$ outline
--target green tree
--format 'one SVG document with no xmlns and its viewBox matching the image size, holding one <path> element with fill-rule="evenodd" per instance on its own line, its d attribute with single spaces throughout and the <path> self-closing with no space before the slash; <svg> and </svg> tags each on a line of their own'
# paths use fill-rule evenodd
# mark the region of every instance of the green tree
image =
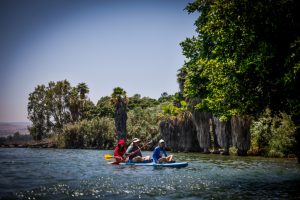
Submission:
<svg viewBox="0 0 300 200">
<path fill-rule="evenodd" d="M 146 142 L 154 139 L 158 137 L 159 135 L 159 122 L 160 118 L 159 117 L 160 111 L 161 111 L 159 106 L 154 106 L 156 107 L 149 107 L 145 109 L 143 109 L 140 107 L 138 107 L 128 112 L 128 131 L 130 139 L 132 139 L 136 137 L 140 138 L 143 142 Z"/>
<path fill-rule="evenodd" d="M 84 102 L 82 109 L 81 107 L 81 120 L 85 119 L 90 120 L 97 116 L 97 112 L 96 107 L 93 102 L 89 100 L 85 100 L 85 104 Z"/>
<path fill-rule="evenodd" d="M 200 17 L 195 21 L 197 37 L 188 38 L 180 44 L 187 59 L 183 67 L 178 74 L 178 81 L 183 84 L 184 95 L 189 99 L 199 99 L 196 108 L 211 112 L 224 120 L 233 115 L 247 115 L 258 116 L 268 107 L 276 113 L 283 111 L 292 115 L 295 123 L 298 127 L 300 123 L 300 90 L 299 86 L 300 52 L 300 34 L 299 30 L 300 24 L 298 13 L 300 6 L 300 2 L 295 0 L 279 0 L 275 2 L 262 0 L 255 1 L 239 0 L 226 1 L 222 0 L 198 0 L 185 7 L 189 13 L 198 12 Z M 296 131 L 300 137 L 299 127 Z"/>
<path fill-rule="evenodd" d="M 47 94 L 46 98 L 47 102 L 47 108 L 50 112 L 51 116 L 50 121 L 51 119 L 51 130 L 54 132 L 58 132 L 62 130 L 64 124 L 66 124 L 71 121 L 71 117 L 68 108 L 69 97 L 71 89 L 70 83 L 66 80 L 62 80 L 64 81 L 53 82 L 53 81 L 49 82 L 47 89 Z"/>
<path fill-rule="evenodd" d="M 144 108 L 144 109 L 149 107 L 153 107 L 159 104 L 159 102 L 155 99 L 148 97 L 141 97 L 141 95 L 140 94 L 136 94 L 131 97 L 128 98 L 128 109 L 131 110 L 135 109 L 136 108 Z"/>
<path fill-rule="evenodd" d="M 114 107 L 111 103 L 111 97 L 107 96 L 103 97 L 102 96 L 98 102 L 97 101 L 96 110 L 96 116 L 102 117 L 106 117 L 113 118 L 114 116 Z"/>
<path fill-rule="evenodd" d="M 78 119 L 75 115 L 76 111 L 75 107 L 76 107 L 75 103 L 71 106 L 71 102 L 73 101 L 69 99 L 74 97 L 74 89 L 71 93 L 71 88 L 70 83 L 66 80 L 55 82 L 49 82 L 47 87 L 44 85 L 38 85 L 33 92 L 29 94 L 28 103 L 27 110 L 28 108 L 28 119 L 32 122 L 32 126 L 28 129 L 35 140 L 40 140 L 49 133 L 60 132 L 65 124 L 66 124 L 73 120 Z"/>
<path fill-rule="evenodd" d="M 299 25 L 298 14 L 299 2 L 282 0 L 275 3 L 268 1 L 218 1 L 200 0 L 187 5 L 188 12 L 197 12 L 201 13 L 196 23 L 198 35 L 181 43 L 184 55 L 189 59 L 181 71 L 184 72 L 185 92 L 187 96 L 196 96 L 202 98 L 199 107 L 208 109 L 225 116 L 233 113 L 244 114 L 256 114 L 264 110 L 267 104 L 273 110 L 287 110 L 295 112 L 299 105 L 299 88 L 294 86 L 299 80 L 299 33 L 298 29 Z"/>
<path fill-rule="evenodd" d="M 163 92 L 159 98 L 158 97 L 158 102 L 161 103 L 169 101 L 172 101 L 173 97 L 173 96 L 168 94 L 167 92 Z"/>
<path fill-rule="evenodd" d="M 68 101 L 68 105 L 67 105 L 69 109 L 71 116 L 72 122 L 75 122 L 79 120 L 80 115 L 79 110 L 80 106 L 80 102 L 78 89 L 73 87 L 70 93 Z"/>
<path fill-rule="evenodd" d="M 49 132 L 50 128 L 49 126 L 50 122 L 50 112 L 47 106 L 47 102 L 46 97 L 47 99 L 47 93 L 45 85 L 38 85 L 33 92 L 29 94 L 27 110 L 28 110 L 28 119 L 32 122 L 32 126 L 30 128 L 29 126 L 29 131 L 32 136 L 34 140 L 40 140 Z"/>
<path fill-rule="evenodd" d="M 86 94 L 90 93 L 89 92 L 89 89 L 86 83 L 82 82 L 81 84 L 80 82 L 77 86 L 77 89 L 80 95 L 80 99 L 83 100 L 87 99 L 86 98 Z"/>
<path fill-rule="evenodd" d="M 139 94 L 134 94 L 133 96 L 128 98 L 128 109 L 131 110 L 135 109 L 136 108 L 141 106 L 142 98 L 141 100 L 141 95 Z"/>
<path fill-rule="evenodd" d="M 76 88 L 79 93 L 80 105 L 79 109 L 80 117 L 87 116 L 85 115 L 87 114 L 83 113 L 89 109 L 86 107 L 91 107 L 91 106 L 90 102 L 87 102 L 87 98 L 86 94 L 90 93 L 89 92 L 89 89 L 86 83 L 82 82 L 83 83 L 79 83 Z M 85 105 L 88 103 L 90 105 Z"/>
</svg>

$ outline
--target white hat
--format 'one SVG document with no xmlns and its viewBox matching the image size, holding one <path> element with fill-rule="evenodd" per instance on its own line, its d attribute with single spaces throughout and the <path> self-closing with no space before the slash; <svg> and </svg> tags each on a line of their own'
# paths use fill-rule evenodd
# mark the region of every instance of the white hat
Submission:
<svg viewBox="0 0 300 200">
<path fill-rule="evenodd" d="M 136 138 L 134 138 L 132 142 L 136 143 L 134 142 L 140 142 L 140 139 Z"/>
<path fill-rule="evenodd" d="M 159 144 L 164 143 L 166 142 L 162 139 L 160 139 L 159 142 Z"/>
</svg>

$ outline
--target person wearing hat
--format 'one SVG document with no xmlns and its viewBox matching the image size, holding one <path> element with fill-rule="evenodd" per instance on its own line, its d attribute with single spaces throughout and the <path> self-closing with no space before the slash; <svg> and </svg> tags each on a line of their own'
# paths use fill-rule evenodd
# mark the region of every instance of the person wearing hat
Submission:
<svg viewBox="0 0 300 200">
<path fill-rule="evenodd" d="M 117 163 L 123 162 L 125 161 L 124 156 L 126 151 L 125 142 L 124 140 L 119 140 L 118 144 L 115 148 L 114 153 L 114 157 Z"/>
<path fill-rule="evenodd" d="M 150 160 L 150 156 L 143 157 L 141 151 L 140 146 L 139 148 L 140 142 L 141 141 L 137 138 L 134 138 L 132 142 L 128 148 L 125 154 L 125 155 L 129 156 L 129 161 L 132 162 L 142 162 L 148 160 Z"/>
<path fill-rule="evenodd" d="M 162 138 L 160 141 L 159 139 L 159 143 L 158 146 L 154 149 L 153 154 L 153 156 L 152 156 L 155 163 L 161 163 L 165 162 L 169 163 L 170 162 L 175 162 L 171 159 L 173 159 L 173 155 L 170 155 L 168 156 L 165 150 L 165 142 Z M 165 157 L 162 156 L 164 155 Z"/>
</svg>

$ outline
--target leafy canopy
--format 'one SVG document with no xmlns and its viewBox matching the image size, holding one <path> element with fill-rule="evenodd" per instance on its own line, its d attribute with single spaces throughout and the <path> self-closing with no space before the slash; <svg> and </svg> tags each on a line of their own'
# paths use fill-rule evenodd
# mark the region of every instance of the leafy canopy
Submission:
<svg viewBox="0 0 300 200">
<path fill-rule="evenodd" d="M 189 13 L 198 12 L 200 17 L 195 21 L 197 35 L 182 42 L 183 53 L 187 58 L 183 67 L 179 70 L 178 79 L 186 99 L 198 99 L 196 108 L 211 112 L 225 120 L 232 115 L 256 115 L 264 111 L 267 106 L 275 111 L 285 111 L 292 114 L 299 114 L 300 102 L 299 74 L 300 64 L 300 23 L 298 12 L 300 8 L 300 2 L 295 0 L 284 0 L 272 1 L 260 0 L 256 1 L 240 0 L 227 1 L 223 0 L 198 0 L 185 7 Z"/>
</svg>

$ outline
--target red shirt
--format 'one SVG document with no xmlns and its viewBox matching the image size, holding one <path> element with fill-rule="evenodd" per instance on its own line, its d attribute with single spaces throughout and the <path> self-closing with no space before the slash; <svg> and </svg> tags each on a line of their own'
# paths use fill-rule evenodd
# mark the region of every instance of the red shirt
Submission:
<svg viewBox="0 0 300 200">
<path fill-rule="evenodd" d="M 124 140 L 120 140 L 117 146 L 115 147 L 114 154 L 115 157 L 123 157 L 123 155 L 124 155 L 126 151 L 125 142 Z M 119 146 L 123 144 L 124 145 L 123 149 L 119 149 Z"/>
</svg>

